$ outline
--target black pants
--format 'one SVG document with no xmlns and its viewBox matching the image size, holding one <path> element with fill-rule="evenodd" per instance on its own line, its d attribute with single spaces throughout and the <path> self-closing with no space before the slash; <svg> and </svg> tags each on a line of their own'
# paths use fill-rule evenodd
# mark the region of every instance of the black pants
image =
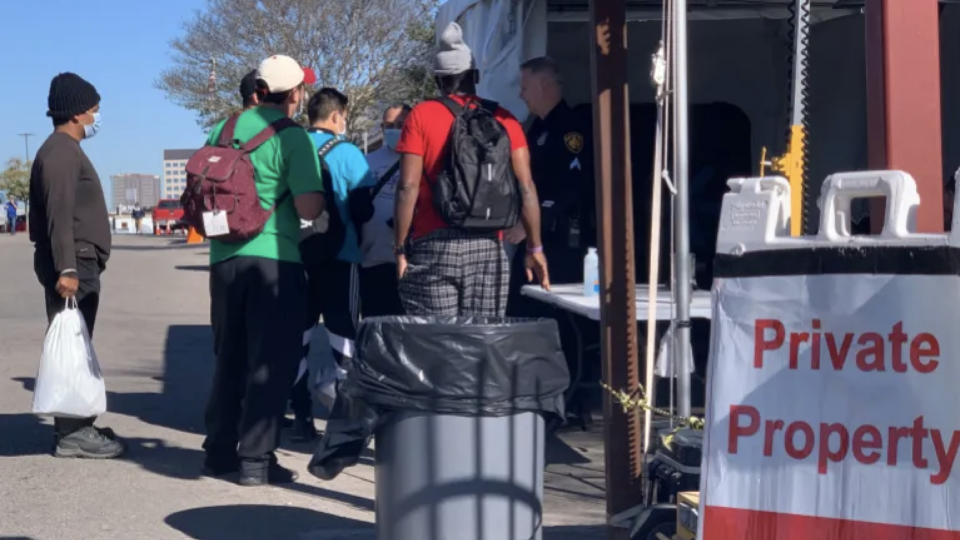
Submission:
<svg viewBox="0 0 960 540">
<path fill-rule="evenodd" d="M 252 257 L 236 257 L 210 266 L 211 313 L 216 359 L 216 368 L 206 413 L 207 437 L 203 446 L 209 459 L 229 459 L 235 456 L 249 460 L 268 460 L 279 445 L 280 423 L 293 384 L 301 354 L 301 328 L 290 322 L 303 319 L 305 284 L 302 264 Z"/>
<path fill-rule="evenodd" d="M 331 346 L 331 353 L 335 361 L 342 366 L 347 358 L 353 357 L 354 341 L 359 320 L 359 279 L 356 265 L 338 260 L 332 260 L 315 266 L 309 265 L 305 267 L 306 281 L 306 306 L 302 338 L 302 359 L 308 359 L 313 333 L 317 328 L 321 315 Z M 312 418 L 312 399 L 310 393 L 310 374 L 308 369 L 301 379 L 297 381 L 291 392 L 291 408 L 297 418 Z"/>
<path fill-rule="evenodd" d="M 76 297 L 78 307 L 92 339 L 98 310 L 101 290 L 100 275 L 103 269 L 98 259 L 85 259 L 77 258 L 77 266 L 79 285 Z M 44 290 L 44 298 L 48 324 L 65 308 L 66 302 L 55 289 L 59 276 L 55 269 L 52 254 L 43 248 L 35 250 L 34 261 L 35 273 Z M 96 417 L 82 419 L 72 418 L 55 418 L 54 422 L 56 436 L 61 437 L 69 435 L 85 427 L 93 425 Z"/>
<path fill-rule="evenodd" d="M 359 323 L 360 301 L 360 286 L 357 265 L 334 259 L 316 267 L 307 267 L 307 313 L 304 326 L 305 331 L 316 326 L 321 316 L 331 345 L 332 353 L 336 361 L 343 366 L 344 358 L 352 358 L 356 330 Z M 303 355 L 309 352 L 308 343 Z"/>
<path fill-rule="evenodd" d="M 393 264 L 381 264 L 375 266 L 359 269 L 361 306 L 361 313 L 364 318 L 371 317 L 402 315 L 404 311 L 398 291 L 397 266 Z"/>
</svg>

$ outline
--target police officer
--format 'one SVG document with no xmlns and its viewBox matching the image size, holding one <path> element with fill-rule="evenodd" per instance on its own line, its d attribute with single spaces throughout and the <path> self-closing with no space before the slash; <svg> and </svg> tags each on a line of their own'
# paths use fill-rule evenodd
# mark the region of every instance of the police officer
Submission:
<svg viewBox="0 0 960 540">
<path fill-rule="evenodd" d="M 521 65 L 521 95 L 534 119 L 527 133 L 533 178 L 541 201 L 542 230 L 544 249 L 551 257 L 551 283 L 578 283 L 583 281 L 583 257 L 588 246 L 595 245 L 594 191 L 591 129 L 589 116 L 582 114 L 569 106 L 562 98 L 562 80 L 556 64 L 549 57 L 537 57 Z M 534 316 L 535 307 L 520 296 L 519 290 L 526 280 L 516 277 L 512 282 L 510 302 L 515 308 L 510 310 L 516 315 Z M 518 226 L 507 232 L 505 239 L 509 245 L 524 241 L 523 228 Z M 522 257 L 514 257 L 515 276 L 522 275 Z"/>
<path fill-rule="evenodd" d="M 551 259 L 551 283 L 583 283 L 583 259 L 587 247 L 595 245 L 595 195 L 590 116 L 572 108 L 563 100 L 561 76 L 556 64 L 549 57 L 537 57 L 521 65 L 521 96 L 534 118 L 527 133 L 533 179 L 541 202 L 542 239 L 544 250 Z M 508 313 L 513 316 L 540 317 L 556 317 L 556 312 L 552 308 L 522 296 L 519 291 L 525 283 L 523 257 L 514 257 Z M 569 362 L 575 362 L 577 353 L 574 333 L 565 327 L 575 323 L 566 317 L 558 317 L 563 350 Z M 582 393 L 578 392 L 568 407 L 569 414 L 585 424 L 590 417 Z M 505 234 L 507 245 L 520 243 L 524 240 L 522 227 L 516 227 Z"/>
</svg>

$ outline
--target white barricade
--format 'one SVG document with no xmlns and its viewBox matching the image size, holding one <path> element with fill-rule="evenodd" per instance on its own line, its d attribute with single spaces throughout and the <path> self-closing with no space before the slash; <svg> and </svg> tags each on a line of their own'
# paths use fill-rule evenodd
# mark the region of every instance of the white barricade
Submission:
<svg viewBox="0 0 960 540">
<path fill-rule="evenodd" d="M 723 201 L 713 295 L 713 329 L 709 372 L 706 437 L 702 475 L 698 540 L 960 540 L 960 365 L 952 360 L 960 349 L 960 234 L 917 234 L 914 225 L 919 200 L 913 178 L 899 171 L 836 174 L 824 181 L 819 235 L 789 238 L 789 185 L 784 178 L 735 179 Z M 884 231 L 876 237 L 851 236 L 848 223 L 853 198 L 886 196 Z"/>
<path fill-rule="evenodd" d="M 113 232 L 116 234 L 135 234 L 137 233 L 135 220 L 131 217 L 127 216 L 116 216 L 111 218 L 113 222 Z M 146 217 L 142 220 L 140 234 L 153 235 L 153 223 L 152 218 Z"/>
</svg>

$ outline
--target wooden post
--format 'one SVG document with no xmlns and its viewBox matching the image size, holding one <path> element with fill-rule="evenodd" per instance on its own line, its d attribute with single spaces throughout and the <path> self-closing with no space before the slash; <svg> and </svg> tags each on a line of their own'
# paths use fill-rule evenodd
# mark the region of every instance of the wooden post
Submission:
<svg viewBox="0 0 960 540">
<path fill-rule="evenodd" d="M 630 146 L 626 11 L 625 0 L 592 0 L 590 4 L 593 41 L 591 64 L 593 91 L 593 116 L 596 190 L 600 268 L 601 343 L 603 381 L 613 389 L 633 392 L 638 388 L 639 370 L 637 353 L 632 192 Z M 642 503 L 641 475 L 642 468 L 640 420 L 637 412 L 627 413 L 605 392 L 603 401 L 607 506 L 608 518 Z M 608 539 L 627 539 L 629 531 L 612 527 L 608 529 Z"/>
</svg>

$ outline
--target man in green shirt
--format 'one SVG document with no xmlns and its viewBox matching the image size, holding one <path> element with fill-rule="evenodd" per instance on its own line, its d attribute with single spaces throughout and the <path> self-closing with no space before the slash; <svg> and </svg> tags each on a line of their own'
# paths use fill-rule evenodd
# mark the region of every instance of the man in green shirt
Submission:
<svg viewBox="0 0 960 540">
<path fill-rule="evenodd" d="M 214 334 L 216 369 L 206 414 L 207 437 L 203 446 L 206 454 L 204 473 L 217 476 L 240 471 L 240 485 L 287 483 L 296 480 L 296 473 L 280 466 L 274 453 L 278 445 L 280 424 L 297 371 L 301 353 L 301 321 L 304 317 L 306 289 L 298 246 L 300 219 L 313 220 L 321 215 L 324 203 L 319 160 L 309 136 L 303 128 L 293 127 L 281 131 L 251 153 L 261 205 L 265 208 L 277 207 L 259 235 L 242 242 L 225 242 L 210 238 L 211 322 Z M 295 115 L 305 97 L 303 85 L 315 83 L 314 73 L 287 56 L 275 55 L 263 61 L 256 72 L 259 106 L 242 112 L 235 126 L 235 144 L 245 143 L 275 121 Z M 216 145 L 225 120 L 211 132 L 206 144 Z"/>
</svg>

